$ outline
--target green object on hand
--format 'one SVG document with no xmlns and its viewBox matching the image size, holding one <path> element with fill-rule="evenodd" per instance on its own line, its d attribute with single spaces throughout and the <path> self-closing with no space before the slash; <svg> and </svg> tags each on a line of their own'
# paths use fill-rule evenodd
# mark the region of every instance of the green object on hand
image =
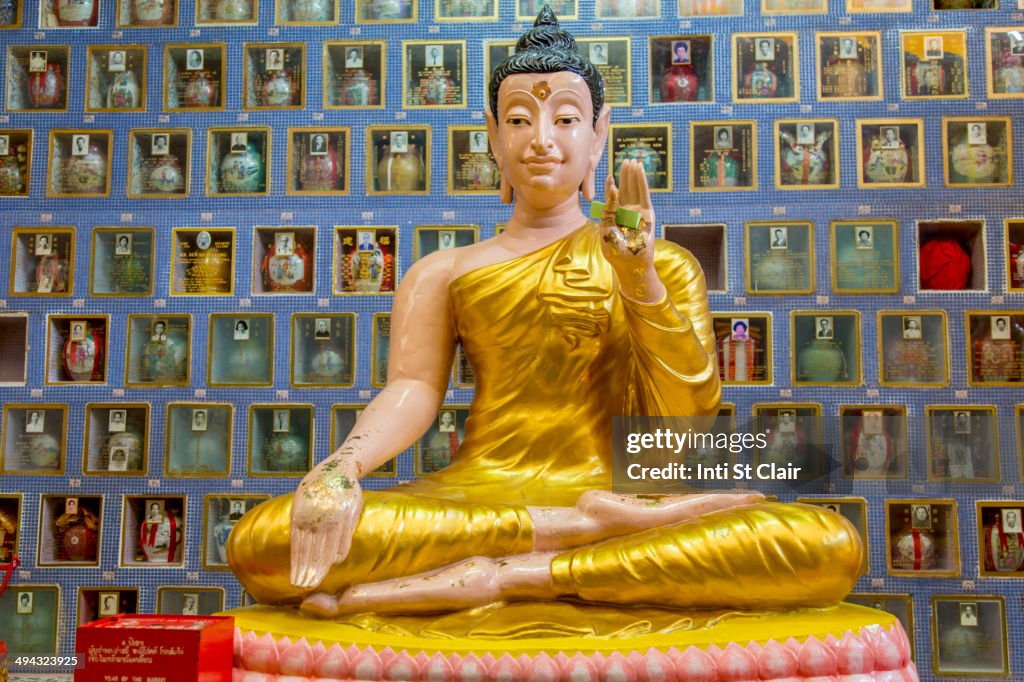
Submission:
<svg viewBox="0 0 1024 682">
<path fill-rule="evenodd" d="M 616 209 L 615 221 L 618 226 L 627 228 L 638 229 L 641 223 L 642 217 L 639 212 L 620 207 Z M 590 205 L 590 217 L 599 221 L 603 219 L 605 208 L 605 202 L 593 201 Z"/>
</svg>

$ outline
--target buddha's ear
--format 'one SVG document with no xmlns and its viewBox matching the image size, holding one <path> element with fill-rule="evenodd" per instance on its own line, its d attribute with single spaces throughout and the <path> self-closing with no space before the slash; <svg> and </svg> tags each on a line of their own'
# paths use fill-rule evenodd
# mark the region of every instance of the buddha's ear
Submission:
<svg viewBox="0 0 1024 682">
<path fill-rule="evenodd" d="M 499 168 L 500 180 L 500 198 L 503 203 L 510 204 L 513 202 L 513 191 L 505 172 L 505 161 L 499 140 L 498 131 L 498 125 L 496 120 L 490 109 L 486 108 L 484 113 L 486 118 L 489 144 L 492 153 Z"/>
<path fill-rule="evenodd" d="M 595 133 L 588 168 L 581 187 L 584 201 L 592 201 L 595 196 L 596 169 L 599 164 L 606 145 L 609 128 L 610 116 L 610 107 L 604 103 L 594 125 Z"/>
</svg>

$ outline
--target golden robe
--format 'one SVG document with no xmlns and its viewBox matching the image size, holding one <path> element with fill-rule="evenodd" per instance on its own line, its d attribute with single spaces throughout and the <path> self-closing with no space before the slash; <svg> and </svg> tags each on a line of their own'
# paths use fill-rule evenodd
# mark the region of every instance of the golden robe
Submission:
<svg viewBox="0 0 1024 682">
<path fill-rule="evenodd" d="M 720 403 L 720 386 L 704 276 L 692 254 L 670 242 L 657 241 L 655 265 L 669 295 L 657 304 L 641 304 L 620 296 L 615 273 L 601 253 L 598 227 L 590 222 L 572 234 L 537 251 L 467 273 L 451 282 L 449 292 L 457 334 L 476 372 L 476 391 L 457 461 L 440 471 L 385 491 L 364 491 L 365 503 L 348 559 L 333 568 L 317 591 L 339 593 L 351 585 L 413 575 L 473 556 L 506 556 L 533 551 L 533 529 L 526 505 L 573 505 L 586 489 L 611 489 L 611 418 L 623 415 L 715 415 Z M 854 584 L 860 567 L 860 540 L 855 530 L 839 515 L 804 505 L 758 504 L 563 552 L 551 564 L 556 585 L 564 595 L 589 601 L 681 607 L 774 608 L 837 603 Z M 291 494 L 271 500 L 246 514 L 229 537 L 229 562 L 248 592 L 260 602 L 295 603 L 306 594 L 289 583 L 289 531 Z"/>
</svg>

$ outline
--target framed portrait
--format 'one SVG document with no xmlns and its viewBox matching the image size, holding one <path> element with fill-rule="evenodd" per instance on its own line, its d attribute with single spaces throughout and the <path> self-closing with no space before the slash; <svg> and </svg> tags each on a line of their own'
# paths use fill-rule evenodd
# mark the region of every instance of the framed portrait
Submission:
<svg viewBox="0 0 1024 682">
<path fill-rule="evenodd" d="M 976 510 L 978 545 L 979 575 L 985 577 L 1024 577 L 1024 529 L 1022 525 L 1024 506 L 1020 501 L 1005 500 L 1003 501 L 976 501 Z"/>
<path fill-rule="evenodd" d="M 465 423 L 469 415 L 469 407 L 464 405 L 454 406 L 444 405 L 438 412 L 437 419 L 417 443 L 415 449 L 415 472 L 418 476 L 441 470 L 457 459 L 459 446 L 465 435 Z"/>
<path fill-rule="evenodd" d="M 789 15 L 812 14 L 824 14 L 828 12 L 828 0 L 761 0 L 761 13 L 764 15 Z"/>
<path fill-rule="evenodd" d="M 390 344 L 391 313 L 375 313 L 373 317 L 372 336 L 372 359 L 371 386 L 382 388 L 387 384 Z"/>
<path fill-rule="evenodd" d="M 1024 26 L 1016 27 L 986 27 L 986 73 L 989 98 L 995 99 L 1024 97 Z"/>
<path fill-rule="evenodd" d="M 73 292 L 75 253 L 75 228 L 62 226 L 45 226 L 37 228 L 15 227 L 12 232 L 9 290 L 10 296 L 70 296 Z"/>
<path fill-rule="evenodd" d="M 771 317 L 769 313 L 744 311 L 732 313 L 713 313 L 712 318 L 712 325 L 717 345 L 720 376 L 724 385 L 769 385 L 773 382 Z"/>
<path fill-rule="evenodd" d="M 321 26 L 330 26 L 337 25 L 339 21 L 339 8 L 337 0 L 276 0 L 276 23 L 286 25 Z"/>
<path fill-rule="evenodd" d="M 474 244 L 478 241 L 479 227 L 475 225 L 416 225 L 414 235 L 414 260 L 418 260 L 436 251 L 441 251 Z"/>
<path fill-rule="evenodd" d="M 631 105 L 631 73 L 631 39 L 627 37 L 615 37 L 603 36 L 599 38 L 576 38 L 577 47 L 581 55 L 589 59 L 603 78 L 605 91 L 605 104 L 611 107 Z"/>
<path fill-rule="evenodd" d="M 746 248 L 745 268 L 746 290 L 749 294 L 762 294 L 811 293 L 815 287 L 814 259 L 814 230 L 811 222 L 769 222 L 753 221 L 745 224 Z"/>
<path fill-rule="evenodd" d="M 752 406 L 755 431 L 765 434 L 765 447 L 754 447 L 754 465 L 771 465 L 783 469 L 791 467 L 797 471 L 797 482 L 813 481 L 827 473 L 827 452 L 823 444 L 823 427 L 821 419 L 821 405 L 816 403 L 759 403 Z"/>
<path fill-rule="evenodd" d="M 336 451 L 344 443 L 366 406 L 365 404 L 357 405 L 343 404 L 345 405 L 333 405 L 332 410 L 331 432 L 330 439 L 332 452 Z M 397 456 L 381 465 L 366 476 L 373 477 L 388 477 L 393 478 L 397 476 Z"/>
<path fill-rule="evenodd" d="M 207 384 L 212 387 L 273 386 L 274 350 L 274 314 L 246 312 L 246 314 L 214 313 L 210 315 L 208 325 L 207 370 Z"/>
<path fill-rule="evenodd" d="M 943 142 L 945 179 L 947 187 L 1008 186 L 1013 184 L 1011 119 L 1007 117 L 943 117 Z"/>
<path fill-rule="evenodd" d="M 823 101 L 859 101 L 882 100 L 884 92 L 883 88 L 881 50 L 881 36 L 879 32 L 821 32 L 816 35 L 818 75 L 818 100 Z"/>
<path fill-rule="evenodd" d="M 39 521 L 39 536 L 36 545 L 36 566 L 79 567 L 100 566 L 102 557 L 100 549 L 107 530 L 103 514 L 104 499 L 102 495 L 76 494 L 72 496 L 61 494 L 53 495 L 45 494 L 40 498 Z M 93 532 L 93 542 L 87 540 L 86 527 Z"/>
<path fill-rule="evenodd" d="M 30 192 L 33 131 L 29 129 L 3 129 L 0 133 L 0 162 L 4 167 L 4 178 L 0 183 L 0 197 L 28 197 Z"/>
<path fill-rule="evenodd" d="M 228 2 L 219 2 L 215 0 L 197 0 L 195 21 L 197 25 L 254 25 L 258 23 L 258 0 L 232 0 Z"/>
<path fill-rule="evenodd" d="M 176 44 L 172 43 L 165 46 L 164 59 L 164 111 L 224 110 L 228 69 L 225 43 L 192 43 Z"/>
<path fill-rule="evenodd" d="M 925 187 L 924 166 L 924 128 L 922 119 L 863 119 L 857 121 L 857 147 L 858 187 L 867 189 L 905 187 Z"/>
<path fill-rule="evenodd" d="M 868 219 L 864 220 L 838 220 L 830 222 L 830 257 L 832 290 L 838 294 L 895 293 L 899 291 L 899 243 L 897 237 L 897 221 L 884 219 Z"/>
<path fill-rule="evenodd" d="M 143 475 L 147 469 L 148 451 L 149 405 L 145 403 L 87 403 L 85 417 L 85 436 L 83 450 L 83 471 L 90 475 L 112 475 L 135 476 Z"/>
<path fill-rule="evenodd" d="M 1024 292 L 1024 219 L 1012 219 L 1005 220 L 1005 241 L 1007 269 L 1007 290 L 1011 292 Z"/>
<path fill-rule="evenodd" d="M 87 45 L 87 55 L 85 112 L 136 112 L 145 111 L 147 90 L 146 45 Z"/>
<path fill-rule="evenodd" d="M 297 388 L 330 387 L 348 387 L 354 384 L 356 354 L 355 313 L 293 313 L 291 327 L 291 386 Z"/>
<path fill-rule="evenodd" d="M 815 311 L 792 311 L 791 316 L 791 381 L 794 386 L 852 386 L 861 384 L 860 343 L 860 314 L 856 311 L 819 310 Z"/>
<path fill-rule="evenodd" d="M 650 86 L 650 104 L 703 103 L 714 101 L 713 62 L 713 36 L 706 34 L 691 35 L 651 36 L 649 40 Z"/>
<path fill-rule="evenodd" d="M 107 197 L 110 193 L 114 138 L 113 130 L 51 130 L 50 135 L 46 195 L 51 198 L 68 197 Z"/>
<path fill-rule="evenodd" d="M 162 2 L 155 0 L 147 0 L 143 2 L 130 2 L 126 0 L 118 0 L 117 5 L 116 22 L 118 27 L 139 28 L 167 28 L 176 26 L 178 22 L 178 4 L 176 0 L 169 0 Z"/>
<path fill-rule="evenodd" d="M 448 128 L 448 193 L 453 194 L 498 194 L 500 189 L 500 172 L 489 145 L 486 127 L 470 125 L 453 125 Z"/>
<path fill-rule="evenodd" d="M 415 23 L 417 19 L 417 3 L 412 0 L 396 0 L 392 2 L 383 2 L 379 0 L 356 0 L 355 18 L 357 23 Z"/>
<path fill-rule="evenodd" d="M 1024 354 L 1024 315 L 1017 310 L 966 311 L 968 386 L 1024 386 L 1024 363 L 1020 360 Z"/>
<path fill-rule="evenodd" d="M 533 22 L 545 4 L 549 5 L 555 14 L 559 21 L 578 19 L 578 11 L 577 0 L 555 0 L 549 3 L 542 0 L 516 0 L 515 4 L 516 10 L 515 17 L 517 22 Z"/>
<path fill-rule="evenodd" d="M 889 575 L 911 577 L 954 577 L 960 575 L 960 563 L 957 509 L 957 502 L 952 499 L 889 499 L 885 501 L 888 536 L 886 555 Z"/>
<path fill-rule="evenodd" d="M 655 0 L 597 0 L 595 14 L 598 19 L 655 19 L 660 17 L 660 3 Z"/>
<path fill-rule="evenodd" d="M 944 99 L 968 97 L 967 67 L 967 48 L 966 33 L 962 31 L 935 31 L 931 32 L 905 32 L 901 34 L 903 74 L 902 93 L 904 99 Z"/>
<path fill-rule="evenodd" d="M 271 133 L 269 127 L 239 127 L 235 128 L 209 128 L 207 135 L 207 168 L 206 195 L 211 197 L 268 195 L 270 191 L 270 167 Z"/>
<path fill-rule="evenodd" d="M 151 296 L 153 291 L 153 263 L 155 243 L 154 229 L 150 227 L 95 227 L 92 233 L 90 280 L 90 295 L 102 297 L 116 297 Z"/>
<path fill-rule="evenodd" d="M 908 426 L 906 405 L 842 405 L 838 408 L 841 431 L 841 446 L 844 478 L 859 480 L 905 480 L 908 475 Z"/>
<path fill-rule="evenodd" d="M 860 537 L 863 545 L 861 575 L 868 575 L 870 571 L 869 561 L 870 551 L 867 515 L 867 502 L 865 498 L 859 497 L 797 497 L 796 502 L 817 506 L 840 515 L 852 524 Z"/>
<path fill-rule="evenodd" d="M 999 596 L 964 594 L 960 595 L 932 595 L 932 624 L 933 672 L 938 676 L 994 678 L 1005 677 L 1010 674 L 1004 597 Z"/>
<path fill-rule="evenodd" d="M 187 477 L 202 478 L 228 476 L 232 447 L 232 405 L 224 403 L 168 403 L 167 408 L 167 420 L 164 473 L 169 477 Z"/>
<path fill-rule="evenodd" d="M 156 599 L 157 613 L 171 615 L 213 615 L 224 609 L 224 587 L 201 587 L 193 585 L 189 586 L 177 587 L 158 586 Z"/>
<path fill-rule="evenodd" d="M 324 109 L 383 108 L 385 100 L 386 62 L 386 41 L 354 41 L 325 41 L 323 49 L 323 79 L 322 88 Z"/>
<path fill-rule="evenodd" d="M 171 199 L 188 197 L 190 189 L 191 129 L 187 128 L 169 129 L 134 129 L 129 131 L 127 195 L 132 198 L 148 198 Z"/>
<path fill-rule="evenodd" d="M 206 496 L 204 508 L 202 548 L 202 567 L 207 570 L 229 570 L 227 559 L 227 541 L 233 527 L 245 514 L 265 500 L 269 499 L 269 495 L 236 494 L 228 495 L 214 494 Z"/>
<path fill-rule="evenodd" d="M 46 354 L 46 371 L 44 381 L 45 385 L 81 385 L 106 383 L 110 343 L 109 334 L 109 315 L 49 315 L 47 319 Z"/>
<path fill-rule="evenodd" d="M 427 108 L 461 108 L 466 106 L 465 80 L 466 70 L 466 44 L 464 40 L 402 41 L 403 61 L 403 107 L 412 109 Z"/>
<path fill-rule="evenodd" d="M 70 60 L 70 48 L 66 45 L 42 45 L 20 46 L 8 45 L 5 51 L 7 68 L 5 103 L 8 112 L 66 112 L 68 108 L 68 89 L 61 86 L 66 83 Z M 46 87 L 33 88 L 34 92 L 30 92 L 29 83 L 34 80 L 42 82 Z M 48 77 L 49 73 L 60 74 L 54 80 Z"/>
<path fill-rule="evenodd" d="M 334 231 L 334 294 L 389 294 L 395 291 L 397 276 L 398 226 L 335 226 Z"/>
<path fill-rule="evenodd" d="M 185 495 L 123 495 L 122 507 L 120 567 L 146 567 L 161 568 L 184 565 L 185 550 L 192 551 L 192 544 L 186 540 L 187 499 Z M 190 418 L 192 409 L 182 410 Z"/>
<path fill-rule="evenodd" d="M 244 43 L 243 48 L 245 76 L 243 80 L 243 108 L 253 110 L 280 110 L 305 108 L 305 81 L 306 43 Z"/>
<path fill-rule="evenodd" d="M 234 290 L 235 227 L 205 227 L 201 228 L 177 227 L 172 229 L 172 255 L 170 292 L 172 296 L 231 296 Z"/>
<path fill-rule="evenodd" d="M 0 15 L 0 29 L 15 29 L 21 27 L 23 6 L 23 2 L 15 2 L 4 8 Z"/>
<path fill-rule="evenodd" d="M 704 122 L 690 121 L 691 158 L 690 181 L 692 191 L 757 190 L 756 122 L 752 121 L 712 121 Z"/>
<path fill-rule="evenodd" d="M 964 482 L 997 482 L 1000 478 L 998 450 L 998 425 L 995 406 L 962 405 L 950 406 L 930 405 L 925 407 L 929 480 Z"/>
<path fill-rule="evenodd" d="M 727 16 L 737 16 L 743 14 L 743 0 L 678 0 L 677 12 L 680 17 Z"/>
<path fill-rule="evenodd" d="M 498 0 L 434 0 L 434 19 L 439 22 L 473 22 L 498 21 Z"/>
<path fill-rule="evenodd" d="M 128 320 L 127 359 L 125 365 L 125 385 L 129 387 L 164 386 L 187 386 L 190 380 L 191 334 L 191 316 L 187 314 L 130 314 Z"/>
<path fill-rule="evenodd" d="M 755 103 L 776 103 L 794 102 L 799 100 L 799 72 L 797 50 L 797 37 L 795 33 L 750 34 L 738 33 L 733 35 L 733 100 L 738 102 Z"/>
<path fill-rule="evenodd" d="M 788 120 L 778 119 L 775 123 L 775 185 L 777 189 L 787 190 L 796 189 L 834 189 L 839 188 L 838 121 L 834 119 L 806 119 Z"/>
<path fill-rule="evenodd" d="M 609 134 L 609 148 L 608 153 L 616 183 L 620 183 L 621 164 L 626 160 L 632 159 L 640 161 L 643 165 L 650 192 L 670 192 L 672 188 L 671 150 L 672 128 L 671 123 L 647 123 L 611 124 Z"/>
<path fill-rule="evenodd" d="M 253 246 L 252 259 L 252 292 L 253 296 L 266 295 L 313 295 L 315 287 L 316 241 L 317 226 L 306 225 L 262 226 L 256 225 L 252 231 Z"/>
<path fill-rule="evenodd" d="M 0 616 L 5 624 L 4 640 L 10 651 L 16 651 L 28 654 L 56 654 L 58 650 L 58 625 L 61 597 L 59 585 L 35 584 L 20 583 L 7 590 L 0 600 Z"/>
<path fill-rule="evenodd" d="M 945 312 L 940 310 L 878 311 L 878 339 L 879 383 L 884 386 L 916 387 L 923 388 L 947 386 L 949 382 L 949 347 Z"/>
<path fill-rule="evenodd" d="M 383 194 L 428 194 L 430 183 L 430 131 L 428 126 L 368 126 L 367 131 L 367 167 L 366 190 L 368 195 Z"/>
</svg>

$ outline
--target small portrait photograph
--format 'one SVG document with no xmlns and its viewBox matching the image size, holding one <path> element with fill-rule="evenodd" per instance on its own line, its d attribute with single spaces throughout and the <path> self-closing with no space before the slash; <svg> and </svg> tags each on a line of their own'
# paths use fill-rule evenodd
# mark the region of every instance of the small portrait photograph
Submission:
<svg viewBox="0 0 1024 682">
<path fill-rule="evenodd" d="M 30 51 L 29 64 L 29 72 L 33 73 L 44 72 L 47 70 L 47 51 L 41 50 Z"/>
<path fill-rule="evenodd" d="M 862 412 L 861 418 L 862 432 L 867 435 L 877 435 L 883 433 L 883 412 L 875 410 L 867 410 Z"/>
<path fill-rule="evenodd" d="M 770 248 L 774 250 L 783 250 L 788 249 L 788 227 L 774 227 L 771 231 L 771 241 Z"/>
<path fill-rule="evenodd" d="M 811 123 L 801 123 L 797 125 L 797 131 L 796 140 L 799 145 L 815 145 L 815 126 Z"/>
<path fill-rule="evenodd" d="M 265 50 L 265 66 L 268 71 L 282 70 L 284 64 L 284 50 L 279 48 L 270 48 Z"/>
<path fill-rule="evenodd" d="M 375 231 L 370 230 L 357 230 L 357 250 L 372 252 L 377 248 Z"/>
<path fill-rule="evenodd" d="M 1011 339 L 1010 319 L 1009 316 L 991 316 L 991 336 L 993 340 L 1007 340 Z"/>
<path fill-rule="evenodd" d="M 903 332 L 903 339 L 922 339 L 922 323 L 921 316 L 905 316 L 902 318 Z"/>
<path fill-rule="evenodd" d="M 198 409 L 193 409 L 191 419 L 191 430 L 194 432 L 205 432 L 207 429 L 207 423 L 208 413 L 207 409 L 202 408 Z"/>
<path fill-rule="evenodd" d="M 108 432 L 124 432 L 126 427 L 126 409 L 111 409 L 108 414 Z"/>
<path fill-rule="evenodd" d="M 239 518 L 246 513 L 245 500 L 233 499 L 229 501 L 229 518 Z"/>
<path fill-rule="evenodd" d="M 933 640 L 935 644 L 934 659 L 934 672 L 941 676 L 961 678 L 968 677 L 990 680 L 1009 677 L 1010 673 L 1008 659 L 1004 600 L 1000 597 L 979 596 L 968 601 L 962 596 L 949 596 L 933 595 L 932 600 Z"/>
<path fill-rule="evenodd" d="M 110 449 L 108 471 L 128 471 L 128 448 L 121 446 L 115 446 Z"/>
<path fill-rule="evenodd" d="M 967 143 L 970 145 L 978 145 L 987 144 L 987 124 L 984 122 L 970 122 L 967 127 Z"/>
<path fill-rule="evenodd" d="M 198 249 L 202 251 L 209 249 L 212 244 L 212 237 L 209 231 L 203 230 L 196 235 L 195 244 Z"/>
<path fill-rule="evenodd" d="M 130 233 L 117 233 L 115 240 L 115 248 L 114 252 L 115 256 L 128 256 L 132 255 L 132 241 L 133 235 Z"/>
<path fill-rule="evenodd" d="M 159 342 L 163 342 L 167 340 L 167 321 L 159 319 L 153 321 L 150 336 L 152 341 Z"/>
<path fill-rule="evenodd" d="M 70 341 L 84 341 L 86 337 L 86 325 L 85 321 L 76 320 L 70 323 Z"/>
<path fill-rule="evenodd" d="M 192 71 L 204 69 L 204 53 L 203 49 L 186 49 L 186 70 Z"/>
<path fill-rule="evenodd" d="M 389 145 L 391 153 L 404 153 L 408 151 L 408 137 L 406 131 L 394 131 L 390 133 L 390 141 Z"/>
<path fill-rule="evenodd" d="M 473 131 L 470 136 L 470 143 L 469 148 L 471 153 L 487 153 L 489 149 L 488 141 L 486 133 L 482 131 Z"/>
<path fill-rule="evenodd" d="M 861 250 L 874 250 L 874 230 L 873 226 L 864 225 L 866 226 L 858 226 L 856 229 L 856 249 Z"/>
<path fill-rule="evenodd" d="M 815 339 L 832 339 L 834 335 L 834 324 L 833 317 L 829 316 L 824 316 L 820 317 L 815 317 Z"/>
<path fill-rule="evenodd" d="M 944 40 L 943 36 L 928 36 L 924 38 L 925 54 L 925 59 L 930 60 L 942 60 L 945 54 L 944 45 Z"/>
<path fill-rule="evenodd" d="M 327 340 L 331 339 L 330 318 L 316 318 L 315 322 L 314 339 L 319 340 Z"/>
<path fill-rule="evenodd" d="M 73 134 L 72 137 L 71 156 L 84 156 L 88 154 L 89 148 L 89 135 L 85 134 Z"/>
<path fill-rule="evenodd" d="M 424 47 L 425 62 L 426 67 L 430 68 L 432 67 L 439 68 L 444 66 L 444 45 L 428 45 Z"/>
<path fill-rule="evenodd" d="M 145 502 L 145 521 L 148 523 L 159 523 L 164 519 L 165 501 L 161 499 L 147 499 Z"/>
<path fill-rule="evenodd" d="M 323 133 L 315 133 L 310 135 L 309 144 L 309 154 L 312 156 L 324 156 L 328 154 L 328 148 L 327 135 Z"/>
<path fill-rule="evenodd" d="M 438 250 L 446 250 L 454 248 L 456 247 L 455 231 L 449 230 L 441 230 L 438 234 Z"/>
<path fill-rule="evenodd" d="M 10 147 L 9 144 L 9 135 L 0 135 L 0 156 L 8 156 Z"/>
<path fill-rule="evenodd" d="M 1019 534 L 1024 532 L 1021 521 L 1021 508 L 1000 509 L 1002 533 L 1006 533 Z"/>
<path fill-rule="evenodd" d="M 589 44 L 589 60 L 595 65 L 608 65 L 608 47 L 607 43 L 601 42 L 597 42 Z"/>
<path fill-rule="evenodd" d="M 16 605 L 16 613 L 20 615 L 28 615 L 33 613 L 34 595 L 32 592 L 25 591 L 27 592 L 18 592 L 18 595 Z"/>
<path fill-rule="evenodd" d="M 438 425 L 438 431 L 442 433 L 452 433 L 455 431 L 456 423 L 456 415 L 454 410 L 442 410 L 439 412 Z"/>
<path fill-rule="evenodd" d="M 971 414 L 967 411 L 962 410 L 954 412 L 954 434 L 971 434 Z"/>
<path fill-rule="evenodd" d="M 199 595 L 197 594 L 187 593 L 189 594 L 183 594 L 182 599 L 182 606 L 181 615 L 187 615 L 194 616 L 199 615 L 198 611 L 199 605 Z"/>
<path fill-rule="evenodd" d="M 778 429 L 780 433 L 794 433 L 796 430 L 796 415 L 794 411 L 790 410 L 780 410 L 778 413 Z"/>
<path fill-rule="evenodd" d="M 275 255 L 280 256 L 292 255 L 295 247 L 295 232 L 279 232 L 275 234 Z"/>
<path fill-rule="evenodd" d="M 98 600 L 98 615 L 101 617 L 109 617 L 118 615 L 119 592 L 100 592 Z"/>
<path fill-rule="evenodd" d="M 230 132 L 230 153 L 243 153 L 247 151 L 248 143 L 247 137 L 248 133 L 246 132 Z"/>
<path fill-rule="evenodd" d="M 272 432 L 277 433 L 288 432 L 290 429 L 290 422 L 291 414 L 289 409 L 274 409 L 272 417 Z"/>
<path fill-rule="evenodd" d="M 690 52 L 691 48 L 691 44 L 689 40 L 678 40 L 672 42 L 672 53 L 671 64 L 691 64 L 691 56 Z"/>
<path fill-rule="evenodd" d="M 64 514 L 71 515 L 78 514 L 79 508 L 79 499 L 76 497 L 69 497 L 65 499 L 65 505 Z"/>
<path fill-rule="evenodd" d="M 840 60 L 858 59 L 857 39 L 851 36 L 845 36 L 840 38 L 839 43 L 839 53 L 838 55 Z"/>
<path fill-rule="evenodd" d="M 125 70 L 126 58 L 126 52 L 121 50 L 114 50 L 108 53 L 108 61 L 107 66 L 109 72 L 122 72 Z"/>
<path fill-rule="evenodd" d="M 972 602 L 963 602 L 959 604 L 960 620 L 960 625 L 964 627 L 977 627 L 978 623 L 977 604 Z"/>
<path fill-rule="evenodd" d="M 35 256 L 46 256 L 51 255 L 53 242 L 52 235 L 47 234 L 43 234 L 35 237 L 33 252 Z"/>
<path fill-rule="evenodd" d="M 25 433 L 41 433 L 44 431 L 45 423 L 45 412 L 41 410 L 28 410 L 26 414 Z"/>
<path fill-rule="evenodd" d="M 776 46 L 774 38 L 765 38 L 764 37 L 756 39 L 755 61 L 764 62 L 775 61 Z"/>
<path fill-rule="evenodd" d="M 731 340 L 736 341 L 745 341 L 749 339 L 749 318 L 733 318 L 731 321 Z"/>
<path fill-rule="evenodd" d="M 880 126 L 881 140 L 881 148 L 886 149 L 898 149 L 900 146 L 900 131 L 898 126 Z"/>
<path fill-rule="evenodd" d="M 169 154 L 169 135 L 165 133 L 151 135 L 151 143 L 150 156 L 164 156 Z"/>
<path fill-rule="evenodd" d="M 913 529 L 920 530 L 930 530 L 932 527 L 932 515 L 930 505 L 920 504 L 912 505 L 911 516 L 911 525 Z"/>
<path fill-rule="evenodd" d="M 233 331 L 233 339 L 237 341 L 242 340 L 249 340 L 250 336 L 250 327 L 248 319 L 239 319 L 234 322 Z"/>
<path fill-rule="evenodd" d="M 346 69 L 353 68 L 363 68 L 363 48 L 360 46 L 351 46 L 347 48 L 346 53 L 345 61 L 344 65 Z"/>
<path fill-rule="evenodd" d="M 1010 31 L 1007 33 L 1010 43 L 1010 54 L 1014 56 L 1024 56 L 1024 32 L 1020 31 Z"/>
<path fill-rule="evenodd" d="M 715 126 L 714 131 L 714 145 L 715 149 L 731 149 L 733 146 L 733 141 L 732 139 L 733 131 L 731 126 Z"/>
</svg>

